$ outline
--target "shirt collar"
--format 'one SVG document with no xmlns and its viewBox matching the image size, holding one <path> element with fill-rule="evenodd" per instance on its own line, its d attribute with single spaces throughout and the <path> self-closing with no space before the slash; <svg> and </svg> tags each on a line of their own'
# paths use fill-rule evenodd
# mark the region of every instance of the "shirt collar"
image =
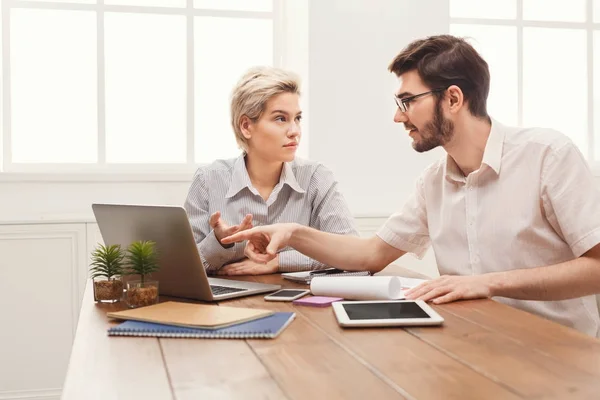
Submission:
<svg viewBox="0 0 600 400">
<path fill-rule="evenodd" d="M 495 120 L 491 118 L 491 129 L 484 152 L 484 155 L 482 160 L 482 164 L 485 164 L 495 171 L 498 176 L 500 172 L 505 134 L 505 130 L 503 126 Z"/>
<path fill-rule="evenodd" d="M 295 191 L 299 193 L 305 193 L 305 191 L 299 184 L 293 172 L 292 168 L 291 163 L 285 162 L 280 178 L 281 185 L 286 184 Z"/>
<path fill-rule="evenodd" d="M 505 134 L 504 126 L 493 119 L 491 119 L 491 130 L 484 150 L 484 154 L 482 160 L 482 165 L 486 165 L 492 169 L 498 176 L 500 172 Z M 445 176 L 452 181 L 462 182 L 466 180 L 462 172 L 454 160 L 450 155 L 446 155 Z"/>
<path fill-rule="evenodd" d="M 225 196 L 225 198 L 231 198 L 245 188 L 248 188 L 253 194 L 258 195 L 258 191 L 253 186 L 249 177 L 245 164 L 245 159 L 243 155 L 238 157 L 234 163 L 233 168 L 230 185 L 228 191 Z M 281 173 L 279 183 L 282 185 L 286 184 L 299 193 L 305 193 L 305 190 L 301 188 L 293 172 L 291 164 L 286 162 Z"/>
</svg>

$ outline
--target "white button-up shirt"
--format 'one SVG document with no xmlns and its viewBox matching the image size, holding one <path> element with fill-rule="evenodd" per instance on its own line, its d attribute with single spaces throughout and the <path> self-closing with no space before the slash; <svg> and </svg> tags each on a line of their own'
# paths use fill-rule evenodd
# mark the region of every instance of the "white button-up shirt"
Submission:
<svg viewBox="0 0 600 400">
<path fill-rule="evenodd" d="M 266 201 L 261 196 L 250 180 L 243 157 L 229 160 L 219 160 L 209 165 L 201 167 L 197 170 L 184 207 L 188 215 L 203 264 L 208 271 L 219 269 L 225 265 L 245 258 L 244 253 L 245 242 L 236 244 L 230 248 L 223 247 L 217 240 L 209 223 L 210 215 L 217 211 L 221 212 L 222 218 L 230 225 L 239 224 L 246 214 L 253 214 L 253 226 L 290 222 L 294 222 L 331 233 L 358 235 L 353 218 L 342 195 L 337 189 L 337 184 L 331 171 L 319 163 L 300 159 L 284 164 L 279 181 Z M 298 271 L 323 268 L 324 265 L 288 247 L 279 252 L 279 271 Z"/>
<path fill-rule="evenodd" d="M 493 121 L 480 168 L 465 177 L 449 154 L 428 167 L 418 180 L 416 191 L 400 212 L 392 215 L 378 233 L 379 237 L 394 247 L 422 257 L 431 243 L 433 247 L 440 275 L 471 275 L 552 265 L 577 258 L 600 242 L 600 191 L 586 162 L 578 149 L 564 134 L 548 129 L 527 129 L 507 127 Z M 597 305 L 593 295 L 580 298 L 557 301 L 530 301 L 500 298 L 496 300 L 539 315 L 595 336 L 599 333 L 600 323 Z"/>
</svg>

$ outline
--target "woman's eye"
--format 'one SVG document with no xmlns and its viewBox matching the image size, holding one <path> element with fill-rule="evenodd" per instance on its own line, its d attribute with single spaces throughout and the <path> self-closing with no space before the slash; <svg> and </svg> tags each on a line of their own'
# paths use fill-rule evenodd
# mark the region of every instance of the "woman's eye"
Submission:
<svg viewBox="0 0 600 400">
<path fill-rule="evenodd" d="M 285 122 L 285 117 L 283 116 L 279 116 L 275 118 L 276 121 Z"/>
<path fill-rule="evenodd" d="M 300 122 L 302 120 L 302 116 L 297 116 L 296 119 L 297 122 Z"/>
</svg>

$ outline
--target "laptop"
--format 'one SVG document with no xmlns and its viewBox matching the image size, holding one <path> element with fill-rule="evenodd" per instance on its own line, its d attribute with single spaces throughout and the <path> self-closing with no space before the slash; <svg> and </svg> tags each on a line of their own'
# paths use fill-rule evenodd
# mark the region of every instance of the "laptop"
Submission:
<svg viewBox="0 0 600 400">
<path fill-rule="evenodd" d="M 152 280 L 159 280 L 159 294 L 205 301 L 215 301 L 274 291 L 280 289 L 281 285 L 266 284 L 208 277 L 201 261 L 188 218 L 184 208 L 179 206 L 92 204 L 93 211 L 105 245 L 119 244 L 125 250 L 133 241 L 148 240 L 156 242 L 160 269 L 152 274 Z"/>
</svg>

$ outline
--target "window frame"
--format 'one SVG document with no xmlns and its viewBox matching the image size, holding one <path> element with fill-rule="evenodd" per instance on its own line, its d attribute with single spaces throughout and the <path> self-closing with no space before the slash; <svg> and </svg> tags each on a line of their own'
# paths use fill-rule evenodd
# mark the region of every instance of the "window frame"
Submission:
<svg viewBox="0 0 600 400">
<path fill-rule="evenodd" d="M 589 89 L 587 95 L 587 148 L 584 155 L 593 171 L 595 176 L 600 176 L 600 156 L 597 160 L 594 155 L 595 142 L 600 139 L 595 137 L 595 129 L 594 124 L 600 124 L 600 118 L 595 122 L 594 115 L 594 32 L 600 32 L 600 22 L 594 23 L 594 5 L 592 0 L 585 0 L 586 14 L 586 22 L 541 21 L 524 19 L 523 13 L 524 5 L 524 0 L 516 0 L 516 17 L 512 19 L 475 18 L 449 17 L 449 25 L 455 24 L 489 26 L 504 26 L 515 27 L 517 31 L 517 108 L 518 112 L 517 119 L 519 127 L 523 125 L 523 34 L 524 28 L 578 29 L 585 31 L 586 35 L 587 84 Z"/>
<path fill-rule="evenodd" d="M 283 0 L 273 0 L 272 12 L 256 11 L 226 10 L 194 8 L 194 0 L 185 0 L 185 7 L 177 7 L 114 5 L 104 4 L 104 0 L 97 0 L 95 4 L 46 2 L 40 2 L 24 0 L 1 0 L 2 34 L 2 46 L 0 53 L 2 60 L 2 130 L 0 134 L 0 181 L 44 181 L 136 181 L 166 181 L 170 182 L 190 181 L 195 171 L 201 163 L 195 162 L 195 127 L 194 66 L 194 17 L 200 16 L 237 18 L 268 19 L 273 21 L 273 66 L 282 67 L 285 60 L 284 44 L 286 31 L 284 25 L 285 10 Z M 97 23 L 96 30 L 98 85 L 97 83 L 97 106 L 98 128 L 97 147 L 98 161 L 94 163 L 12 163 L 10 40 L 10 9 L 36 9 L 95 11 Z M 186 161 L 182 163 L 106 163 L 105 101 L 104 16 L 106 12 L 117 12 L 141 14 L 182 15 L 186 17 Z"/>
</svg>

